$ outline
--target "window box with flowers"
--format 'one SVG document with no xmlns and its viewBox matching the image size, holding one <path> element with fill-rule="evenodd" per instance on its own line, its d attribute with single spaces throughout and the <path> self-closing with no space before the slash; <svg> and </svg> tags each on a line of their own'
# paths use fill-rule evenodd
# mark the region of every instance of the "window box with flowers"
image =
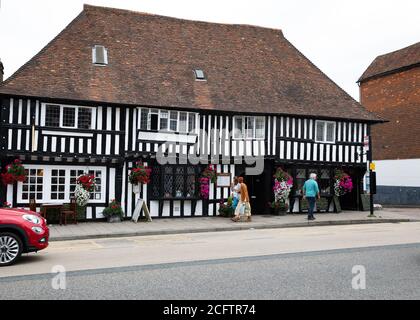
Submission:
<svg viewBox="0 0 420 320">
<path fill-rule="evenodd" d="M 112 223 L 117 222 L 121 222 L 123 217 L 124 213 L 121 207 L 120 203 L 119 203 L 114 199 L 109 203 L 108 207 L 103 210 L 102 214 L 107 218 L 108 222 Z"/>
<path fill-rule="evenodd" d="M 26 181 L 27 177 L 27 173 L 24 167 L 19 159 L 15 159 L 12 163 L 7 165 L 5 169 L 5 172 L 1 174 L 1 176 L 2 180 L 5 185 L 12 184 L 16 182 L 22 182 Z"/>
</svg>

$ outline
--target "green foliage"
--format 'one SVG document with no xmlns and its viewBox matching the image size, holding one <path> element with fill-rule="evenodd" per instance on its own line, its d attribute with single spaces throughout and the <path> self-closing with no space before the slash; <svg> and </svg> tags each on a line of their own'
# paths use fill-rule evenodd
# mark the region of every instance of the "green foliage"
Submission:
<svg viewBox="0 0 420 320">
<path fill-rule="evenodd" d="M 121 218 L 122 218 L 124 214 L 120 204 L 119 204 L 115 199 L 111 201 L 108 207 L 103 210 L 102 214 L 106 217 L 118 216 Z"/>
<path fill-rule="evenodd" d="M 219 211 L 219 215 L 223 217 L 232 217 L 234 216 L 234 212 L 235 210 L 232 205 L 233 203 L 233 198 L 231 197 L 230 196 L 225 204 L 223 200 L 220 203 Z"/>
</svg>

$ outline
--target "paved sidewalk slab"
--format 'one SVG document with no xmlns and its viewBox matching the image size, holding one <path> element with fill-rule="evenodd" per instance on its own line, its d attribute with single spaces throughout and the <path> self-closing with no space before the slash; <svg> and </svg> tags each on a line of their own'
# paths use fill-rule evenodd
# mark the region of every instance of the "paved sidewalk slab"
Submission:
<svg viewBox="0 0 420 320">
<path fill-rule="evenodd" d="M 153 235 L 207 232 L 243 230 L 248 229 L 260 229 L 283 228 L 317 226 L 379 223 L 394 223 L 416 221 L 420 221 L 420 208 L 385 208 L 387 209 L 375 212 L 376 218 L 368 218 L 368 212 L 345 211 L 339 214 L 316 214 L 316 221 L 307 221 L 305 214 L 297 214 L 282 216 L 264 216 L 254 215 L 251 222 L 232 222 L 229 218 L 214 217 L 175 218 L 171 219 L 155 219 L 151 222 L 142 222 L 134 223 L 130 221 L 126 221 L 119 223 L 95 222 L 90 222 L 80 223 L 76 225 L 69 224 L 65 226 L 53 225 L 50 226 L 50 240 L 53 241 L 116 237 L 140 236 Z"/>
</svg>

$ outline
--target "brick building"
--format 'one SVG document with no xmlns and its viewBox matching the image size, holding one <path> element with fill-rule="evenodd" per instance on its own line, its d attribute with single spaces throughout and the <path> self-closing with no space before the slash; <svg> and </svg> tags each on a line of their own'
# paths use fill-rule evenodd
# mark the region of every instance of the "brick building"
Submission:
<svg viewBox="0 0 420 320">
<path fill-rule="evenodd" d="M 373 158 L 377 161 L 378 181 L 378 190 L 377 201 L 384 204 L 420 205 L 420 128 L 419 124 L 420 118 L 420 42 L 408 47 L 377 57 L 359 79 L 361 104 L 390 122 L 372 128 L 373 150 Z"/>
</svg>

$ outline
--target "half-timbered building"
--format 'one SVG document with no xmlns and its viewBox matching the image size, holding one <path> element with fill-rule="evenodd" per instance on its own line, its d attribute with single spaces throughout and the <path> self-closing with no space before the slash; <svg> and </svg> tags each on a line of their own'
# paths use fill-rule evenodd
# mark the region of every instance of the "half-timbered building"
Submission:
<svg viewBox="0 0 420 320">
<path fill-rule="evenodd" d="M 294 176 L 290 210 L 294 212 L 302 211 L 300 189 L 310 172 L 317 172 L 323 197 L 329 201 L 328 210 L 332 210 L 333 174 L 336 168 L 345 169 L 352 177 L 357 187 L 341 201 L 344 208 L 358 209 L 368 154 L 363 152 L 363 139 L 370 134 L 370 126 L 382 121 L 366 110 L 325 75 L 291 44 L 279 30 L 246 25 L 230 25 L 185 20 L 122 10 L 85 5 L 84 10 L 54 39 L 13 75 L 0 84 L 1 118 L 0 146 L 2 167 L 16 158 L 20 158 L 28 170 L 28 181 L 3 188 L 1 198 L 18 207 L 26 207 L 32 197 L 39 205 L 46 202 L 68 201 L 74 191 L 76 176 L 86 171 L 95 174 L 98 184 L 87 207 L 85 219 L 98 219 L 109 201 L 114 198 L 121 202 L 127 217 L 131 217 L 137 196 L 147 200 L 152 217 L 164 217 L 216 215 L 220 201 L 229 197 L 229 188 L 211 183 L 209 200 L 199 197 L 199 180 L 202 170 L 211 162 L 219 174 L 244 175 L 250 189 L 253 212 L 257 214 L 270 213 L 267 204 L 272 198 L 272 174 L 279 165 Z M 137 159 L 152 167 L 152 182 L 142 187 L 140 195 L 135 195 L 128 181 L 128 173 Z M 256 175 L 246 175 L 246 167 L 254 166 L 247 158 L 260 160 L 264 165 L 263 171 Z"/>
</svg>

